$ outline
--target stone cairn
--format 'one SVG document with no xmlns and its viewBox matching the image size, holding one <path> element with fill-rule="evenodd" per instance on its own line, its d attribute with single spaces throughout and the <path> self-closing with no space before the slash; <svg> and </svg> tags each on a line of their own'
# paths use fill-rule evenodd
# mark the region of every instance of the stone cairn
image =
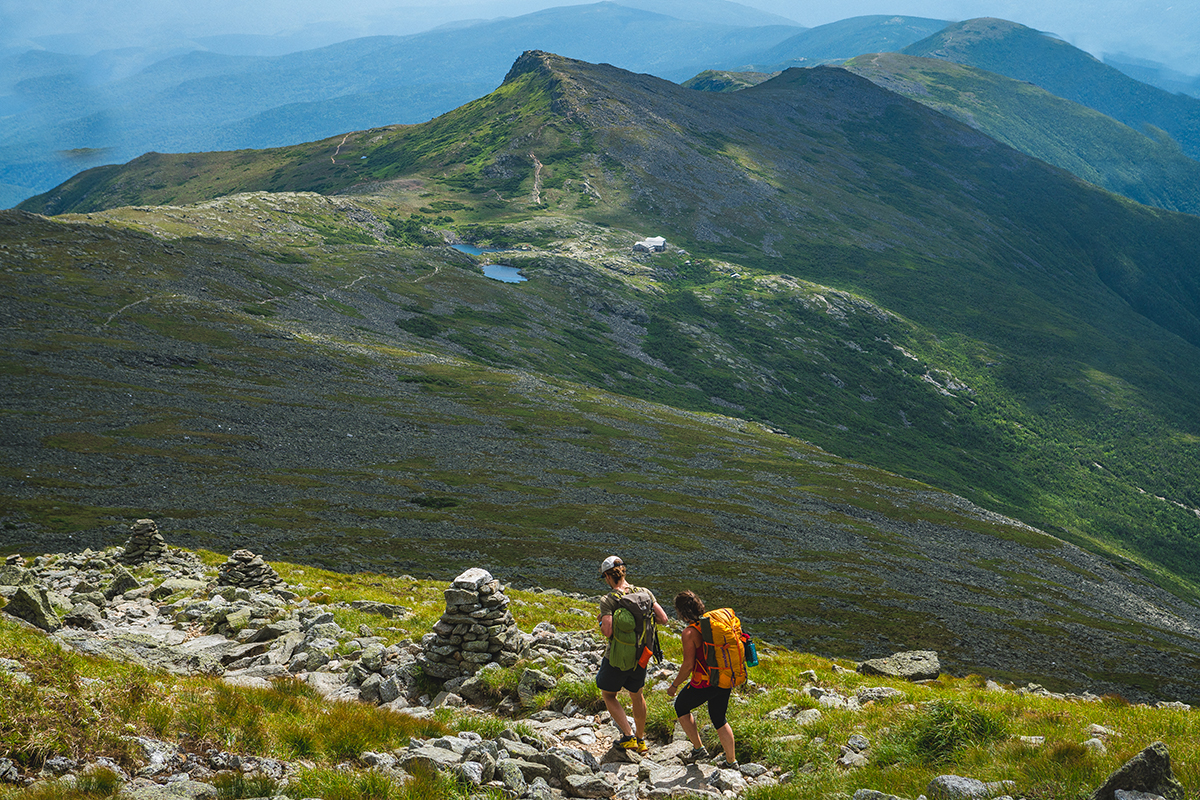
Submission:
<svg viewBox="0 0 1200 800">
<path fill-rule="evenodd" d="M 167 553 L 167 544 L 159 532 L 155 521 L 151 519 L 139 519 L 131 528 L 131 538 L 126 542 L 124 553 L 121 558 L 122 562 L 131 565 L 136 565 L 160 559 Z"/>
<path fill-rule="evenodd" d="M 508 608 L 509 598 L 502 593 L 499 581 L 484 569 L 472 568 L 459 575 L 445 592 L 446 611 L 423 641 L 423 656 L 420 660 L 426 675 L 439 680 L 446 680 L 473 675 L 486 664 L 493 661 L 505 667 L 516 663 L 521 642 L 520 632 Z"/>
<path fill-rule="evenodd" d="M 218 585 L 233 586 L 247 589 L 270 588 L 279 584 L 283 581 L 276 571 L 262 560 L 261 556 L 255 555 L 250 550 L 240 549 L 233 553 L 228 561 L 218 567 Z"/>
</svg>

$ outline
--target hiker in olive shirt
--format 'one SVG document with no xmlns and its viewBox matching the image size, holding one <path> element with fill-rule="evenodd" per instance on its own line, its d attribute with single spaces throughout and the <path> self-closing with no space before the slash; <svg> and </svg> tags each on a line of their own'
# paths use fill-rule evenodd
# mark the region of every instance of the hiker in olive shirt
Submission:
<svg viewBox="0 0 1200 800">
<path fill-rule="evenodd" d="M 614 745 L 645 754 L 648 750 L 645 740 L 645 725 L 647 714 L 647 706 L 642 692 L 646 679 L 647 667 L 635 665 L 631 670 L 619 670 L 611 666 L 606 652 L 595 680 L 607 709 L 622 736 Z M 626 567 L 618 556 L 610 556 L 601 563 L 600 570 L 601 576 L 612 591 L 601 599 L 598 622 L 601 631 L 611 644 L 613 620 L 612 615 L 616 607 L 616 598 L 613 593 L 629 594 L 640 589 L 647 592 L 653 600 L 653 593 L 643 587 L 632 586 L 626 580 Z M 631 728 L 628 718 L 618 696 L 622 688 L 629 693 L 636 728 Z M 655 599 L 652 606 L 655 624 L 666 624 L 669 618 Z"/>
</svg>

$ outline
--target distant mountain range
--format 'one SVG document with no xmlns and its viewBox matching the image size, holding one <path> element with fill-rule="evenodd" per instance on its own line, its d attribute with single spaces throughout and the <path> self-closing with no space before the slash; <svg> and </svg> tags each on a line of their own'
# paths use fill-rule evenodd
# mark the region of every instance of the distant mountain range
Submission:
<svg viewBox="0 0 1200 800">
<path fill-rule="evenodd" d="M 366 127 L 427 120 L 494 89 L 518 54 L 529 48 L 543 48 L 680 81 L 708 67 L 744 65 L 753 55 L 805 29 L 796 25 L 746 26 L 772 17 L 759 13 L 742 15 L 746 22 L 736 24 L 692 21 L 607 2 L 557 8 L 517 17 L 435 30 L 416 35 L 361 38 L 313 50 L 272 57 L 231 56 L 197 50 L 141 65 L 153 56 L 145 53 L 109 54 L 88 58 L 35 51 L 6 56 L 1 62 L 8 85 L 0 87 L 0 111 L 6 121 L 0 135 L 0 205 L 48 188 L 89 165 L 124 161 L 148 151 L 181 152 L 290 144 Z M 731 16 L 728 3 L 708 2 L 696 11 L 710 19 Z"/>
<path fill-rule="evenodd" d="M 1186 94 L 1200 99 L 1200 75 L 1191 75 L 1172 70 L 1158 62 L 1129 55 L 1118 54 L 1116 55 L 1106 55 L 1103 60 L 1105 64 L 1117 69 L 1136 80 L 1159 88 L 1173 94 Z"/>
<path fill-rule="evenodd" d="M 761 72 L 772 72 L 795 66 L 805 67 L 845 60 L 861 54 L 898 51 L 943 29 L 948 25 L 948 21 L 906 16 L 870 15 L 850 18 L 805 30 L 756 55 L 752 69 Z"/>
<path fill-rule="evenodd" d="M 1200 163 L 1184 155 L 1174 141 L 1165 136 L 1149 136 L 1090 108 L 1062 98 L 1029 83 L 953 62 L 892 53 L 858 57 L 845 63 L 845 67 L 887 88 L 964 122 L 1006 144 L 1114 192 L 1148 205 L 1200 215 Z"/>
<path fill-rule="evenodd" d="M 845 61 L 864 53 L 895 51 L 938 58 L 1044 87 L 1049 96 L 1022 91 L 979 74 L 972 91 L 984 92 L 1000 104 L 985 107 L 963 92 L 956 101 L 933 98 L 914 71 L 888 85 L 955 116 L 1022 150 L 1140 202 L 1187 212 L 1196 211 L 1196 156 L 1200 149 L 1200 100 L 1171 94 L 1137 81 L 1061 41 L 1016 24 L 998 20 L 975 20 L 951 25 L 936 19 L 881 15 L 853 18 L 814 28 L 759 23 L 782 20 L 718 0 L 695 6 L 690 21 L 645 9 L 685 14 L 676 0 L 641 0 L 636 8 L 609 3 L 559 8 L 514 18 L 453 26 L 407 37 L 372 37 L 275 57 L 238 56 L 196 51 L 163 58 L 158 51 L 109 52 L 88 58 L 33 51 L 0 57 L 0 74 L 8 78 L 7 94 L 0 95 L 0 205 L 13 204 L 95 164 L 122 162 L 147 151 L 182 152 L 279 146 L 366 128 L 427 120 L 493 89 L 517 54 L 531 46 L 683 82 L 699 73 L 759 71 L 758 81 L 790 65 Z M 1129 131 L 1052 102 L 1051 95 L 1074 101 L 1129 126 Z M 745 85 L 745 78 L 687 83 L 708 90 Z M 937 81 L 942 96 L 954 90 L 945 75 Z M 883 69 L 869 74 L 883 83 Z M 754 26 L 728 24 L 740 18 Z"/>
<path fill-rule="evenodd" d="M 902 49 L 903 54 L 948 60 L 1035 84 L 1058 96 L 1092 108 L 1137 130 L 1153 134 L 1155 129 L 1163 131 L 1177 143 L 1184 154 L 1194 159 L 1200 158 L 1200 99 L 1168 92 L 1140 82 L 1065 42 L 1013 22 L 984 18 L 957 23 L 924 40 Z"/>
</svg>

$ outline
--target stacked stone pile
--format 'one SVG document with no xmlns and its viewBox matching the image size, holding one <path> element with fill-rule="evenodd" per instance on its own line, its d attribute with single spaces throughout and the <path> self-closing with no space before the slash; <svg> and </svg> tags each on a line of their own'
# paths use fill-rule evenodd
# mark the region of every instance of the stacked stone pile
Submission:
<svg viewBox="0 0 1200 800">
<path fill-rule="evenodd" d="M 121 560 L 125 563 L 131 565 L 137 565 L 157 560 L 167 554 L 167 544 L 160 533 L 154 520 L 150 519 L 139 519 L 131 528 L 131 535 L 125 546 L 125 550 Z"/>
<path fill-rule="evenodd" d="M 269 588 L 282 583 L 281 578 L 275 570 L 263 561 L 261 557 L 245 549 L 239 549 L 233 553 L 228 561 L 218 567 L 218 585 L 233 586 L 246 589 Z"/>
<path fill-rule="evenodd" d="M 505 667 L 516 663 L 522 642 L 521 636 L 509 609 L 509 599 L 501 590 L 500 584 L 486 569 L 472 568 L 459 575 L 445 592 L 446 610 L 432 632 L 422 639 L 423 651 L 421 661 L 425 674 L 436 679 L 447 680 L 473 675 L 486 664 L 495 662 Z"/>
</svg>

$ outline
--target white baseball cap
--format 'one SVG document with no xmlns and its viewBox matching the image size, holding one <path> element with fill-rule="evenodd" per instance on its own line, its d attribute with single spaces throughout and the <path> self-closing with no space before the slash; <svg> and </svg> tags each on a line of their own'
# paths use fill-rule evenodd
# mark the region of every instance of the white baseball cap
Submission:
<svg viewBox="0 0 1200 800">
<path fill-rule="evenodd" d="M 602 575 L 616 566 L 623 565 L 623 561 L 618 556 L 612 555 L 603 560 L 600 566 L 600 574 Z"/>
</svg>

